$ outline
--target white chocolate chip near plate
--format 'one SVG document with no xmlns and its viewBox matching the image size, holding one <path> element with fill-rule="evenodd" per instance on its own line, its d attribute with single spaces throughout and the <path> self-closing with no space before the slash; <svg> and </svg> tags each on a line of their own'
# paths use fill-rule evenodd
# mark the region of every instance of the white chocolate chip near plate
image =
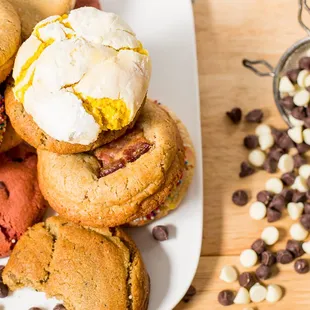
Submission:
<svg viewBox="0 0 310 310">
<path fill-rule="evenodd" d="M 236 281 L 238 277 L 237 271 L 236 270 L 233 266 L 227 265 L 223 267 L 220 274 L 220 279 L 227 283 L 231 283 Z"/>
<path fill-rule="evenodd" d="M 255 266 L 257 262 L 258 257 L 255 251 L 251 249 L 246 249 L 248 250 L 244 250 L 240 255 L 240 262 L 244 267 L 249 268 Z"/>
<path fill-rule="evenodd" d="M 302 241 L 306 239 L 308 235 L 308 231 L 299 223 L 295 223 L 291 226 L 290 230 L 290 234 L 293 239 L 298 241 Z"/>
<path fill-rule="evenodd" d="M 265 204 L 259 201 L 257 201 L 252 203 L 249 209 L 249 214 L 251 218 L 257 220 L 261 220 L 266 217 L 267 209 L 265 205 Z"/>
<path fill-rule="evenodd" d="M 302 165 L 299 169 L 299 174 L 303 179 L 307 180 L 309 178 L 310 174 L 310 165 L 308 164 L 304 164 L 306 165 Z"/>
<path fill-rule="evenodd" d="M 280 80 L 279 87 L 279 91 L 283 93 L 287 93 L 292 92 L 296 89 L 295 88 L 294 86 L 287 76 L 283 76 Z"/>
<path fill-rule="evenodd" d="M 301 192 L 305 192 L 308 191 L 307 181 L 302 177 L 301 176 L 297 176 L 295 179 L 295 180 L 292 186 L 290 187 L 293 189 L 297 190 Z"/>
<path fill-rule="evenodd" d="M 288 154 L 285 154 L 281 156 L 278 163 L 278 167 L 283 173 L 290 172 L 294 169 L 294 161 L 292 156 Z"/>
<path fill-rule="evenodd" d="M 305 252 L 305 253 L 310 254 L 310 241 L 306 241 L 308 242 L 304 242 L 302 245 L 302 247 Z"/>
<path fill-rule="evenodd" d="M 279 301 L 282 297 L 283 293 L 281 287 L 275 284 L 270 284 L 272 285 L 268 285 L 267 288 L 266 301 L 273 303 Z"/>
<path fill-rule="evenodd" d="M 309 76 L 310 72 L 307 70 L 304 70 L 300 71 L 297 77 L 297 83 L 299 86 L 304 88 L 306 86 L 305 83 L 306 78 Z"/>
<path fill-rule="evenodd" d="M 294 104 L 297 106 L 307 106 L 310 100 L 310 93 L 306 90 L 300 90 L 294 95 L 293 100 Z"/>
<path fill-rule="evenodd" d="M 292 128 L 287 131 L 288 134 L 291 139 L 296 143 L 298 143 L 298 144 L 303 142 L 303 136 L 302 127 L 300 126 L 296 126 Z"/>
<path fill-rule="evenodd" d="M 304 130 L 303 133 L 303 139 L 306 144 L 310 145 L 310 128 L 308 128 Z"/>
<path fill-rule="evenodd" d="M 303 212 L 304 208 L 304 204 L 301 202 L 298 203 L 290 202 L 287 206 L 288 213 L 292 220 L 296 220 L 300 218 Z"/>
<path fill-rule="evenodd" d="M 259 167 L 263 166 L 264 162 L 266 158 L 266 157 L 265 153 L 260 150 L 254 150 L 250 152 L 248 158 L 249 162 L 254 166 Z"/>
<path fill-rule="evenodd" d="M 279 237 L 279 231 L 276 227 L 272 226 L 271 226 L 264 228 L 264 229 L 261 234 L 261 239 L 268 245 L 272 245 L 276 243 L 278 241 Z"/>
<path fill-rule="evenodd" d="M 243 287 L 240 287 L 234 300 L 234 303 L 237 304 L 248 304 L 252 301 L 250 301 L 250 297 L 249 293 L 247 289 Z"/>
<path fill-rule="evenodd" d="M 265 300 L 267 293 L 267 289 L 265 287 L 258 283 L 257 283 L 253 286 L 252 286 L 249 292 L 250 294 L 250 298 L 253 302 L 258 303 L 263 301 L 264 300 Z"/>
<path fill-rule="evenodd" d="M 279 194 L 281 193 L 283 189 L 283 185 L 282 181 L 278 178 L 270 178 L 265 184 L 265 188 L 266 190 L 274 193 Z"/>
<path fill-rule="evenodd" d="M 293 127 L 294 126 L 302 126 L 304 125 L 304 121 L 300 120 L 299 120 L 295 118 L 290 114 L 288 118 L 289 118 L 289 120 Z"/>
<path fill-rule="evenodd" d="M 274 139 L 272 135 L 270 134 L 263 134 L 258 137 L 259 143 L 261 150 L 265 151 L 266 150 L 273 146 L 274 142 Z"/>
<path fill-rule="evenodd" d="M 261 124 L 257 126 L 255 130 L 255 134 L 258 136 L 264 135 L 267 134 L 271 134 L 271 127 L 269 125 L 263 124 Z"/>
</svg>

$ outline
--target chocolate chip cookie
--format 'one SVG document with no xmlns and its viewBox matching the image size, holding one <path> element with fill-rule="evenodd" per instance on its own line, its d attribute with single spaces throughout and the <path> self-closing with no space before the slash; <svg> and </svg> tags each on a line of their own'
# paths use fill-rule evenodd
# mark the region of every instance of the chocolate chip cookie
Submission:
<svg viewBox="0 0 310 310">
<path fill-rule="evenodd" d="M 53 217 L 46 220 L 46 222 L 37 224 L 28 230 L 17 244 L 3 272 L 3 281 L 13 291 L 23 287 L 31 287 L 39 291 L 43 291 L 50 297 L 54 297 L 63 300 L 67 310 L 77 310 L 94 309 L 98 310 L 111 309 L 121 309 L 143 310 L 147 309 L 150 289 L 149 279 L 140 254 L 134 242 L 119 228 L 111 229 L 107 228 L 97 229 L 79 226 L 59 217 Z"/>
</svg>

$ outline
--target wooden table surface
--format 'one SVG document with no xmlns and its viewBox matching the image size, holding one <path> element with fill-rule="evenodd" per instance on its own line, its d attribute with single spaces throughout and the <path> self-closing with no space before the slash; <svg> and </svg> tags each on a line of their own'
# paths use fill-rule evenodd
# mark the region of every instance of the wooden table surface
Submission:
<svg viewBox="0 0 310 310">
<path fill-rule="evenodd" d="M 199 67 L 204 164 L 204 233 L 200 263 L 193 284 L 197 289 L 197 294 L 192 301 L 186 304 L 182 302 L 176 309 L 215 310 L 224 308 L 217 303 L 217 294 L 224 289 L 237 289 L 237 284 L 226 284 L 218 279 L 221 267 L 226 264 L 235 265 L 241 271 L 245 270 L 239 265 L 239 253 L 249 247 L 254 240 L 259 237 L 263 228 L 269 224 L 265 221 L 253 221 L 248 214 L 249 205 L 242 208 L 232 205 L 231 196 L 234 190 L 242 188 L 248 190 L 253 198 L 259 190 L 263 189 L 265 181 L 271 175 L 261 172 L 244 179 L 239 179 L 238 175 L 240 162 L 247 158 L 248 153 L 242 146 L 243 137 L 247 134 L 253 133 L 255 127 L 244 123 L 232 125 L 225 115 L 226 111 L 236 106 L 241 107 L 244 113 L 256 107 L 262 108 L 266 116 L 264 122 L 279 127 L 285 126 L 277 111 L 272 97 L 272 79 L 259 77 L 242 67 L 241 62 L 244 57 L 251 59 L 265 59 L 275 66 L 286 48 L 306 35 L 297 22 L 297 0 L 196 0 L 194 7 Z M 285 290 L 285 297 L 276 304 L 263 303 L 251 306 L 258 310 L 272 309 L 277 310 L 310 309 L 310 275 L 299 275 L 294 272 L 292 264 L 280 267 L 280 272 L 266 283 L 280 284 Z M 286 217 L 274 224 L 280 229 L 281 239 L 276 248 L 283 248 L 288 236 L 288 231 L 291 221 Z M 246 307 L 235 305 L 227 309 L 243 309 Z"/>
</svg>

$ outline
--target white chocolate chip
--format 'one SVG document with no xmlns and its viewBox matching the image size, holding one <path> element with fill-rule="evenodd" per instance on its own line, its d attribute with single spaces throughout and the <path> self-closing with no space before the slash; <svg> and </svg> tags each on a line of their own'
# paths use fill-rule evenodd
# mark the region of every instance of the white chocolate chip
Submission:
<svg viewBox="0 0 310 310">
<path fill-rule="evenodd" d="M 255 134 L 258 136 L 264 135 L 267 134 L 271 134 L 271 127 L 265 124 L 261 124 L 257 126 L 255 130 Z"/>
<path fill-rule="evenodd" d="M 279 194 L 281 193 L 283 189 L 283 185 L 282 181 L 278 178 L 270 178 L 265 184 L 265 188 L 266 190 L 274 193 Z"/>
<path fill-rule="evenodd" d="M 250 297 L 249 293 L 247 289 L 243 287 L 240 287 L 239 291 L 238 291 L 236 296 L 234 300 L 234 303 L 237 304 L 248 304 L 252 301 L 250 301 Z"/>
<path fill-rule="evenodd" d="M 303 212 L 304 208 L 304 204 L 301 202 L 298 203 L 290 202 L 287 206 L 288 213 L 291 218 L 291 219 L 296 220 L 300 218 Z"/>
<path fill-rule="evenodd" d="M 310 94 L 306 89 L 305 91 L 304 89 L 299 91 L 294 95 L 293 100 L 293 101 L 296 106 L 307 106 L 310 100 Z"/>
<path fill-rule="evenodd" d="M 294 85 L 291 82 L 287 76 L 283 76 L 280 80 L 279 85 L 279 91 L 285 93 L 293 92 L 295 89 Z"/>
<path fill-rule="evenodd" d="M 303 136 L 302 127 L 300 126 L 296 126 L 292 128 L 287 131 L 288 134 L 291 139 L 296 143 L 298 143 L 298 144 L 303 142 Z"/>
<path fill-rule="evenodd" d="M 302 247 L 305 252 L 305 253 L 310 254 L 310 241 L 306 241 L 308 242 L 304 242 L 302 245 Z"/>
<path fill-rule="evenodd" d="M 264 203 L 257 201 L 253 203 L 252 203 L 249 209 L 249 214 L 251 218 L 257 220 L 261 220 L 266 216 L 267 210 L 267 209 Z"/>
<path fill-rule="evenodd" d="M 308 128 L 304 130 L 303 133 L 303 139 L 306 144 L 310 145 L 310 128 Z"/>
<path fill-rule="evenodd" d="M 246 249 L 248 250 L 244 250 L 240 255 L 240 262 L 244 267 L 249 268 L 255 266 L 257 262 L 258 257 L 255 251 L 251 249 Z"/>
<path fill-rule="evenodd" d="M 292 186 L 290 187 L 293 189 L 297 190 L 301 192 L 305 192 L 308 191 L 307 181 L 303 178 L 301 176 L 297 176 L 295 179 L 295 180 Z"/>
<path fill-rule="evenodd" d="M 289 116 L 289 120 L 292 126 L 302 126 L 304 125 L 304 121 L 300 120 L 299 120 L 295 118 L 290 114 Z"/>
<path fill-rule="evenodd" d="M 295 223 L 291 226 L 290 230 L 290 234 L 293 239 L 298 241 L 302 241 L 306 239 L 308 235 L 308 231 L 304 229 L 304 227 L 299 223 Z"/>
<path fill-rule="evenodd" d="M 273 284 L 269 285 L 267 287 L 266 301 L 273 303 L 279 301 L 282 297 L 283 293 L 281 287 L 277 285 Z"/>
<path fill-rule="evenodd" d="M 310 86 L 310 75 L 309 75 L 305 78 L 304 83 L 304 87 L 306 87 Z"/>
<path fill-rule="evenodd" d="M 309 75 L 310 74 L 308 70 L 303 70 L 301 71 L 300 71 L 297 77 L 297 83 L 299 86 L 304 88 L 306 85 L 305 86 L 305 81 L 306 79 Z"/>
<path fill-rule="evenodd" d="M 309 178 L 310 174 L 310 165 L 308 164 L 304 164 L 306 165 L 302 165 L 299 169 L 299 174 L 303 179 L 307 180 Z"/>
<path fill-rule="evenodd" d="M 238 275 L 236 269 L 232 266 L 227 265 L 223 267 L 220 274 L 220 279 L 227 283 L 231 283 L 236 281 L 238 277 Z"/>
<path fill-rule="evenodd" d="M 288 154 L 285 154 L 281 156 L 278 163 L 278 167 L 283 173 L 290 172 L 294 169 L 294 161 L 292 156 Z"/>
<path fill-rule="evenodd" d="M 271 134 L 263 134 L 265 135 L 261 135 L 258 137 L 259 143 L 261 150 L 265 151 L 266 150 L 273 146 L 274 142 L 274 138 L 273 137 Z"/>
<path fill-rule="evenodd" d="M 261 239 L 268 245 L 272 245 L 276 243 L 278 241 L 279 237 L 279 232 L 277 228 L 273 226 L 265 227 L 261 234 Z"/>
<path fill-rule="evenodd" d="M 265 153 L 260 150 L 254 150 L 249 153 L 249 158 L 248 156 L 249 161 L 253 166 L 260 167 L 263 165 L 266 158 L 266 157 Z"/>
<path fill-rule="evenodd" d="M 249 292 L 250 294 L 250 299 L 254 302 L 258 303 L 263 301 L 264 300 L 265 300 L 267 293 L 267 289 L 263 286 L 258 283 L 257 283 L 253 286 L 252 286 Z"/>
</svg>

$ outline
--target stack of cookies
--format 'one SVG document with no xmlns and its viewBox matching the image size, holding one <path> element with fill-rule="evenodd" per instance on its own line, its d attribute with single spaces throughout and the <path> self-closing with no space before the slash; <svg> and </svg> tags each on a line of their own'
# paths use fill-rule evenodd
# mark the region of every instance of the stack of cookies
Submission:
<svg viewBox="0 0 310 310">
<path fill-rule="evenodd" d="M 5 52 L 0 58 L 0 76 L 3 92 L 0 103 L 0 164 L 0 256 L 6 256 L 13 250 L 8 263 L 3 272 L 3 282 L 12 290 L 24 287 L 31 287 L 62 300 L 66 309 L 147 309 L 150 288 L 149 279 L 140 254 L 134 243 L 118 226 L 142 226 L 162 217 L 178 207 L 192 179 L 195 160 L 193 146 L 186 128 L 174 114 L 158 102 L 147 98 L 147 94 L 151 75 L 151 62 L 149 54 L 130 27 L 116 14 L 104 12 L 94 7 L 82 7 L 62 15 L 55 15 L 38 22 L 30 34 L 26 30 L 30 27 L 6 0 L 0 1 L 0 30 L 7 39 L 0 41 L 0 50 Z M 48 206 L 59 214 L 38 224 Z M 72 0 L 63 10 L 68 11 L 72 4 Z M 19 48 L 21 33 L 24 41 Z"/>
</svg>

